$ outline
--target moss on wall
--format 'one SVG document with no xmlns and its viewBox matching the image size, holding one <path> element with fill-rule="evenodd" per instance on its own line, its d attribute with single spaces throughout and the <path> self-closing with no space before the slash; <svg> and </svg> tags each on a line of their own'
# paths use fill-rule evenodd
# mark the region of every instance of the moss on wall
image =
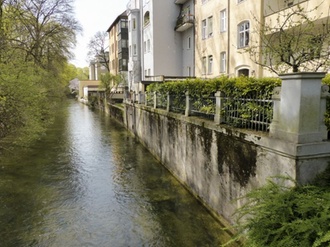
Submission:
<svg viewBox="0 0 330 247">
<path fill-rule="evenodd" d="M 255 176 L 257 156 L 257 152 L 256 147 L 253 143 L 248 143 L 241 140 L 236 137 L 229 135 L 225 135 L 221 133 L 216 132 L 216 138 L 218 150 L 218 168 L 219 174 L 224 174 L 224 166 L 228 166 L 229 173 L 233 176 L 234 180 L 242 186 L 246 186 L 249 181 L 250 177 Z"/>
</svg>

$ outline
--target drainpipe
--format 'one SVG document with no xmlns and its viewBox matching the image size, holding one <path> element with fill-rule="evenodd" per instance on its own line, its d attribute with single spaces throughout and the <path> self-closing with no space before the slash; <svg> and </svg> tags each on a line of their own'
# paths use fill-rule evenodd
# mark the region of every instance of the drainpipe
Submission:
<svg viewBox="0 0 330 247">
<path fill-rule="evenodd" d="M 265 18 L 264 13 L 264 0 L 261 0 L 260 15 L 260 24 L 262 28 L 262 34 L 264 31 Z M 260 64 L 262 63 L 262 49 L 260 44 L 259 47 L 259 59 L 259 65 L 257 65 L 258 67 L 259 72 L 258 73 L 258 77 L 261 78 L 263 77 L 263 68 Z M 259 35 L 259 45 L 261 41 L 261 38 Z"/>
<path fill-rule="evenodd" d="M 231 25 L 230 20 L 230 0 L 228 0 L 227 3 L 228 14 L 227 19 L 228 20 L 227 23 L 227 53 L 226 66 L 227 74 L 229 77 L 229 73 L 230 69 L 229 71 L 230 67 L 229 69 L 230 63 L 230 23 Z"/>
</svg>

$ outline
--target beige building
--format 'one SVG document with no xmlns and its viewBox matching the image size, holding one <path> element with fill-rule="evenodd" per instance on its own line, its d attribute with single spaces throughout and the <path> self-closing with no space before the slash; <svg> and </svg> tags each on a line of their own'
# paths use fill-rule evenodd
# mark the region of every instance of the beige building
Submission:
<svg viewBox="0 0 330 247">
<path fill-rule="evenodd" d="M 259 77 L 276 75 L 253 62 L 250 55 L 243 50 L 251 45 L 252 39 L 254 45 L 260 41 L 260 24 L 265 23 L 269 25 L 276 25 L 278 16 L 290 8 L 295 8 L 299 3 L 307 12 L 309 11 L 312 18 L 316 17 L 320 23 L 325 21 L 329 14 L 329 1 L 319 0 L 252 0 L 229 0 L 225 1 L 209 0 L 196 0 L 195 13 L 196 26 L 195 47 L 195 57 L 196 77 L 209 78 L 217 77 L 222 75 L 237 76 L 242 75 Z M 316 11 L 312 10 L 317 6 L 319 6 Z"/>
<path fill-rule="evenodd" d="M 261 1 L 241 0 L 222 1 L 210 0 L 197 0 L 195 9 L 196 29 L 195 61 L 196 71 L 196 77 L 213 78 L 222 75 L 239 76 L 237 75 L 258 76 L 262 76 L 262 71 L 256 64 L 252 62 L 248 54 L 242 53 L 243 49 L 249 45 L 249 41 L 251 30 L 255 23 L 252 13 L 256 13 L 259 17 L 261 13 Z"/>
</svg>

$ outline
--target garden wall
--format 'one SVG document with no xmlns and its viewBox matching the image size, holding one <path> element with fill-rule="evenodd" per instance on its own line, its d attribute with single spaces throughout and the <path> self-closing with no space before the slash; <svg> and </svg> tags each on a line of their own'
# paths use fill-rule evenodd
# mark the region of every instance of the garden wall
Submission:
<svg viewBox="0 0 330 247">
<path fill-rule="evenodd" d="M 244 131 L 218 125 L 212 121 L 189 117 L 144 106 L 144 105 L 127 103 L 125 107 L 124 123 L 127 127 L 150 151 L 156 157 L 197 197 L 210 209 L 230 223 L 234 223 L 233 213 L 244 202 L 239 199 L 252 189 L 262 186 L 268 177 L 282 175 L 291 177 L 302 183 L 306 183 L 320 171 L 326 168 L 330 159 L 330 143 L 317 144 L 301 144 L 297 145 L 268 137 L 268 133 Z"/>
</svg>

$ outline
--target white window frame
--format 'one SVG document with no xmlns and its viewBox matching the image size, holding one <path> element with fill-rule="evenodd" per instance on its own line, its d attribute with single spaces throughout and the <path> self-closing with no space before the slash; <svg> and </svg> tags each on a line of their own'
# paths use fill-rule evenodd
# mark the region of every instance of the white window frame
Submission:
<svg viewBox="0 0 330 247">
<path fill-rule="evenodd" d="M 207 20 L 205 19 L 203 20 L 202 21 L 202 39 L 206 39 L 207 37 Z"/>
<path fill-rule="evenodd" d="M 213 16 L 209 16 L 211 17 L 208 17 L 207 21 L 207 25 L 208 37 L 212 37 L 213 35 Z"/>
<path fill-rule="evenodd" d="M 206 74 L 206 70 L 207 69 L 206 65 L 207 67 L 206 62 L 206 56 L 205 56 L 203 57 L 202 58 L 202 75 L 205 75 Z"/>
<path fill-rule="evenodd" d="M 214 56 L 210 55 L 208 57 L 208 72 L 206 73 L 210 74 L 208 75 L 213 74 L 213 57 Z"/>
<path fill-rule="evenodd" d="M 227 63 L 226 52 L 221 52 L 220 55 L 220 73 L 225 73 L 226 71 L 227 64 L 225 63 Z"/>
<path fill-rule="evenodd" d="M 250 31 L 250 22 L 248 21 L 242 21 L 238 26 L 238 48 L 243 48 L 248 46 L 249 45 Z"/>
<path fill-rule="evenodd" d="M 220 32 L 226 32 L 227 30 L 227 11 L 225 8 L 224 10 L 220 11 Z"/>
</svg>

